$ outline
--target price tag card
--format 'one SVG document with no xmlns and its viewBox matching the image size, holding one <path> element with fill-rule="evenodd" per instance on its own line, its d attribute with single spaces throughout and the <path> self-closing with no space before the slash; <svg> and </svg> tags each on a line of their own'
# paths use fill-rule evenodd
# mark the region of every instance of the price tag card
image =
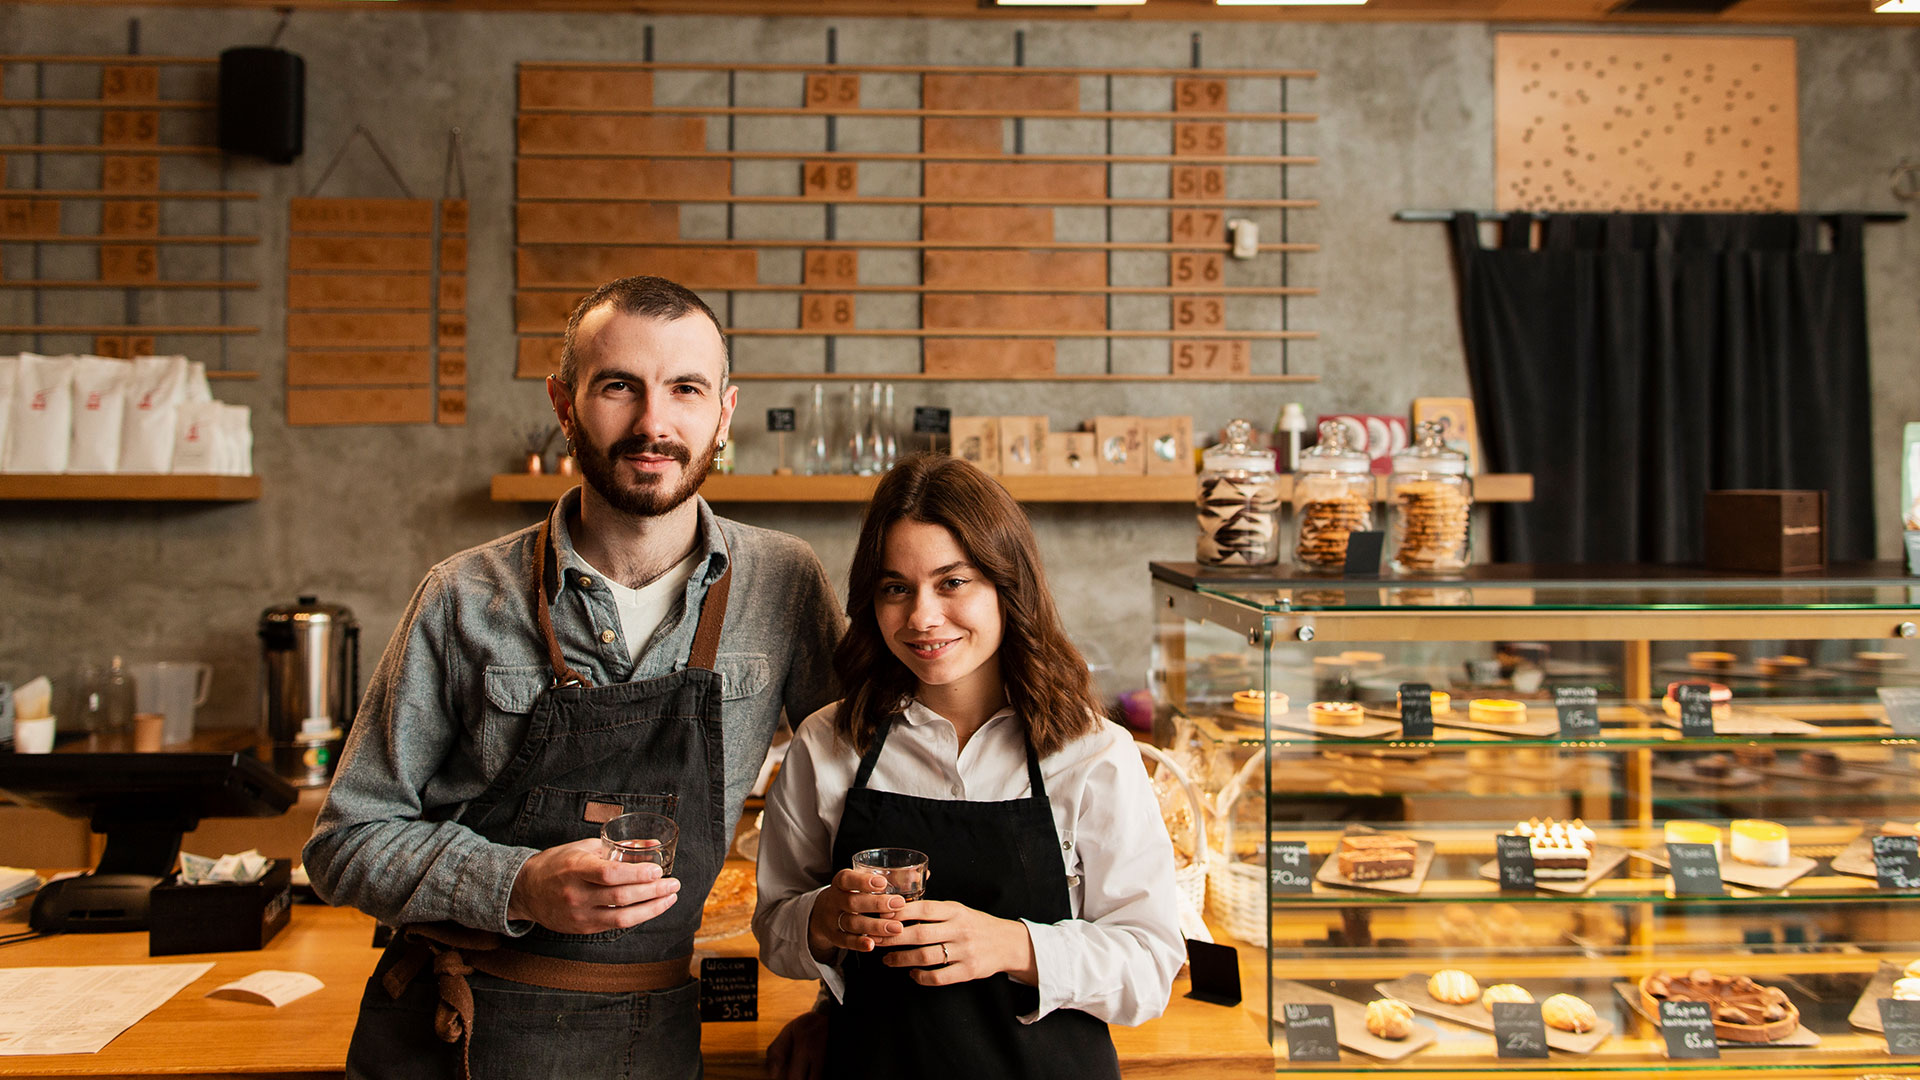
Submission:
<svg viewBox="0 0 1920 1080">
<path fill-rule="evenodd" d="M 1283 1010 L 1289 1061 L 1338 1062 L 1340 1058 L 1335 1026 L 1333 1006 L 1328 1004 L 1283 1004 Z"/>
<path fill-rule="evenodd" d="M 1308 894 L 1312 892 L 1312 871 L 1307 843 L 1303 841 L 1272 842 L 1270 850 L 1270 871 L 1271 891 L 1275 894 Z"/>
<path fill-rule="evenodd" d="M 1401 683 L 1399 691 L 1400 716 L 1402 727 L 1402 738 L 1425 739 L 1433 737 L 1432 690 L 1428 683 Z"/>
<path fill-rule="evenodd" d="M 753 957 L 709 957 L 702 960 L 700 970 L 699 1007 L 701 1022 L 754 1021 L 758 1019 L 758 960 Z"/>
<path fill-rule="evenodd" d="M 793 432 L 796 427 L 796 410 L 791 408 L 768 408 L 767 413 L 767 432 Z"/>
<path fill-rule="evenodd" d="M 951 410 L 946 408 L 923 406 L 915 406 L 913 413 L 913 431 L 917 434 L 946 434 L 950 433 Z"/>
<path fill-rule="evenodd" d="M 1531 891 L 1536 887 L 1535 866 L 1531 851 L 1531 841 L 1529 837 L 1502 834 L 1495 837 L 1500 889 L 1505 890 Z"/>
<path fill-rule="evenodd" d="M 1876 875 L 1880 889 L 1904 890 L 1920 889 L 1920 838 L 1906 837 L 1874 836 L 1871 841 Z"/>
<path fill-rule="evenodd" d="M 1540 1005 L 1536 1002 L 1494 1002 L 1492 1008 L 1498 1058 L 1545 1058 L 1549 1057 L 1545 1028 Z"/>
<path fill-rule="evenodd" d="M 1563 687 L 1555 689 L 1555 703 L 1558 714 L 1559 736 L 1563 739 L 1592 739 L 1601 737 L 1601 729 L 1598 717 L 1598 690 L 1592 687 Z"/>
<path fill-rule="evenodd" d="M 1705 683 L 1688 682 L 1677 685 L 1674 689 L 1675 698 L 1680 708 L 1680 726 L 1684 737 L 1712 737 L 1715 733 L 1712 716 L 1711 687 Z"/>
<path fill-rule="evenodd" d="M 1666 845 L 1675 895 L 1724 895 L 1725 889 L 1715 848 L 1713 844 L 1671 842 Z"/>
<path fill-rule="evenodd" d="M 1237 950 L 1232 947 L 1188 938 L 1186 944 L 1189 961 L 1190 990 L 1186 996 L 1204 1002 L 1231 1007 L 1241 1004 L 1242 996 Z"/>
<path fill-rule="evenodd" d="M 1889 1053 L 1906 1056 L 1920 1054 L 1920 1001 L 1910 1001 L 1881 998 L 1877 1003 L 1882 1020 Z"/>
<path fill-rule="evenodd" d="M 1357 531 L 1348 533 L 1348 544 L 1343 576 L 1350 578 L 1373 578 L 1379 576 L 1384 539 L 1384 533 L 1380 531 Z"/>
<path fill-rule="evenodd" d="M 1880 687 L 1877 692 L 1884 707 L 1890 724 L 1895 734 L 1908 737 L 1920 737 L 1920 687 Z"/>
<path fill-rule="evenodd" d="M 1710 1006 L 1704 1002 L 1682 1001 L 1662 1001 L 1659 1009 L 1661 1031 L 1666 1044 L 1668 1058 L 1716 1059 L 1720 1056 L 1714 1030 Z"/>
</svg>

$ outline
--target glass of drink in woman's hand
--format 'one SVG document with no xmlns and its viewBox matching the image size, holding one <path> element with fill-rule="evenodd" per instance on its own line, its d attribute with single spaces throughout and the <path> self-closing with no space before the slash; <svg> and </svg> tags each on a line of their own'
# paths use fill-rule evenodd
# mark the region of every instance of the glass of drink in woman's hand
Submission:
<svg viewBox="0 0 1920 1080">
<path fill-rule="evenodd" d="M 630 863 L 656 863 L 662 867 L 663 876 L 671 876 L 677 839 L 677 825 L 673 819 L 664 815 L 646 812 L 631 812 L 612 818 L 603 825 L 601 833 L 606 858 L 612 861 Z"/>
<path fill-rule="evenodd" d="M 903 848 L 876 848 L 857 852 L 852 859 L 852 868 L 884 877 L 887 882 L 886 893 L 901 896 L 909 902 L 922 898 L 930 873 L 927 855 L 916 850 Z"/>
</svg>

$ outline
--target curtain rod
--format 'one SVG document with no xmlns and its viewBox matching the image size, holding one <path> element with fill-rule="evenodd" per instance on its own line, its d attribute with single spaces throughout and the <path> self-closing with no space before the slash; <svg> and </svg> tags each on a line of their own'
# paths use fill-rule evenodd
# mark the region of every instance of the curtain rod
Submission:
<svg viewBox="0 0 1920 1080">
<path fill-rule="evenodd" d="M 1406 222 L 1450 222 L 1459 212 L 1473 212 L 1482 221 L 1504 221 L 1511 215 L 1507 212 L 1433 210 L 1402 210 L 1395 213 L 1395 220 Z M 1826 218 L 1845 216 L 1859 216 L 1867 223 L 1893 223 L 1906 221 L 1909 215 L 1903 211 L 1815 211 L 1815 216 Z M 1611 212 L 1581 211 L 1553 211 L 1549 212 L 1517 212 L 1529 216 L 1542 217 L 1551 214 L 1593 216 L 1603 216 Z M 1699 212 L 1675 212 L 1680 213 L 1703 213 Z"/>
</svg>

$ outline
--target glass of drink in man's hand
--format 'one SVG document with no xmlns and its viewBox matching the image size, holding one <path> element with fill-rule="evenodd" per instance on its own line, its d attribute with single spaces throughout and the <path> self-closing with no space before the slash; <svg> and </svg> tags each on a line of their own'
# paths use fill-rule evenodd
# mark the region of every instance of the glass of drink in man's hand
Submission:
<svg viewBox="0 0 1920 1080">
<path fill-rule="evenodd" d="M 908 902 L 922 898 L 930 873 L 927 855 L 916 850 L 901 848 L 877 848 L 857 852 L 852 859 L 852 868 L 884 877 L 887 882 L 886 893 L 903 896 Z"/>
<path fill-rule="evenodd" d="M 647 812 L 631 812 L 612 818 L 603 825 L 601 833 L 606 858 L 612 861 L 630 863 L 657 863 L 663 868 L 663 876 L 671 876 L 678 831 L 676 821 L 664 815 Z"/>
</svg>

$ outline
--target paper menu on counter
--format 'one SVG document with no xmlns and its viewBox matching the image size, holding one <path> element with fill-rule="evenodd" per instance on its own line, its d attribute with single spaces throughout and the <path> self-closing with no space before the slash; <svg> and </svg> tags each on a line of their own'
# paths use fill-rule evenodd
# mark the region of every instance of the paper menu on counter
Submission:
<svg viewBox="0 0 1920 1080">
<path fill-rule="evenodd" d="M 211 962 L 202 963 L 0 968 L 0 1055 L 95 1053 L 213 967 Z"/>
<path fill-rule="evenodd" d="M 264 1004 L 279 1007 L 306 996 L 323 988 L 324 984 L 314 976 L 301 972 L 277 970 L 263 970 L 219 986 L 205 996 L 245 1002 Z"/>
</svg>

